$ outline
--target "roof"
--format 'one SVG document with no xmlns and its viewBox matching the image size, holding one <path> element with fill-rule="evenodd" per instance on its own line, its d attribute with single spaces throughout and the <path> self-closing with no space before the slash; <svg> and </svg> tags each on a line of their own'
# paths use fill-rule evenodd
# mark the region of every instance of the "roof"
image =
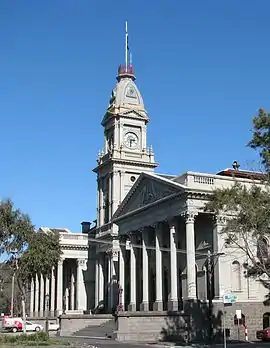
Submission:
<svg viewBox="0 0 270 348">
<path fill-rule="evenodd" d="M 240 170 L 230 169 L 232 168 L 227 168 L 215 174 L 217 175 L 231 177 L 241 178 L 248 179 L 252 179 L 259 180 L 264 178 L 265 177 L 265 173 L 253 171 Z"/>
</svg>

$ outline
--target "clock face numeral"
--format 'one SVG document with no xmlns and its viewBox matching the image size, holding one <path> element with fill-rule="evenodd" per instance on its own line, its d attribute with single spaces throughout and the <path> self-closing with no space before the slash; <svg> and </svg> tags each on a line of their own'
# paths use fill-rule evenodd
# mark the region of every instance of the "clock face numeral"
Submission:
<svg viewBox="0 0 270 348">
<path fill-rule="evenodd" d="M 124 142 L 125 146 L 131 149 L 134 149 L 138 147 L 138 142 L 139 144 L 138 137 L 135 133 L 131 132 L 127 132 L 124 137 Z"/>
</svg>

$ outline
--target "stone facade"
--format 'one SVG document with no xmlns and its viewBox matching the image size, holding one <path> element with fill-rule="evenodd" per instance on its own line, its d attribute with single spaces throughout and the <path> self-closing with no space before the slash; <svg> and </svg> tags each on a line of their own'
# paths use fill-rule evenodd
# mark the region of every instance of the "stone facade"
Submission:
<svg viewBox="0 0 270 348">
<path fill-rule="evenodd" d="M 225 326 L 230 332 L 230 338 L 238 339 L 238 327 L 234 317 L 236 309 L 241 309 L 245 323 L 249 328 L 250 339 L 254 339 L 256 330 L 269 323 L 268 311 L 263 304 L 266 292 L 259 280 L 245 278 L 243 263 L 247 262 L 244 252 L 228 244 L 221 232 L 227 217 L 212 215 L 204 210 L 213 189 L 233 186 L 237 181 L 249 187 L 253 184 L 262 185 L 250 173 L 228 169 L 216 174 L 188 172 L 178 176 L 153 173 L 157 166 L 152 148 L 147 145 L 147 127 L 150 120 L 145 109 L 141 93 L 135 83 L 133 66 L 120 66 L 115 87 L 102 123 L 104 130 L 104 149 L 98 153 L 97 166 L 93 169 L 97 176 L 97 217 L 94 228 L 88 223 L 83 223 L 83 232 L 88 233 L 88 240 L 86 234 L 73 234 L 66 231 L 60 232 L 64 254 L 62 260 L 52 273 L 51 282 L 38 277 L 31 284 L 31 312 L 38 316 L 44 314 L 45 309 L 61 314 L 62 332 L 73 332 L 89 325 L 95 326 L 98 322 L 106 323 L 111 317 L 80 315 L 89 310 L 106 313 L 118 312 L 117 339 L 122 340 L 151 341 L 161 339 L 203 340 L 208 336 L 209 323 L 212 323 L 213 334 L 218 340 L 222 335 L 224 317 L 223 294 L 237 295 L 237 303 L 231 307 L 226 308 Z M 212 317 L 210 321 L 209 298 L 213 299 Z M 44 301 L 48 292 L 50 303 L 47 309 Z M 256 246 L 251 239 L 250 246 L 256 254 Z M 240 338 L 244 337 L 242 325 L 239 330 Z M 211 286 L 207 277 L 211 272 Z M 263 323 L 263 314 L 268 319 Z"/>
<path fill-rule="evenodd" d="M 102 304 L 108 313 L 118 308 L 118 339 L 138 339 L 138 332 L 145 331 L 145 337 L 155 339 L 161 335 L 166 314 L 178 319 L 184 315 L 189 315 L 191 319 L 190 328 L 194 339 L 203 332 L 202 328 L 208 325 L 208 292 L 213 294 L 213 328 L 217 337 L 222 329 L 223 307 L 222 298 L 224 294 L 236 295 L 238 309 L 242 309 L 247 325 L 255 329 L 261 329 L 263 312 L 267 312 L 262 303 L 265 298 L 266 291 L 258 280 L 246 279 L 243 265 L 246 261 L 245 255 L 238 249 L 228 244 L 220 232 L 227 221 L 221 216 L 216 217 L 205 212 L 205 205 L 213 189 L 232 186 L 237 180 L 248 187 L 254 183 L 251 173 L 228 170 L 215 174 L 188 172 L 178 176 L 174 176 L 154 173 L 156 165 L 152 149 L 147 147 L 147 125 L 149 120 L 141 94 L 135 83 L 133 67 L 129 66 L 127 70 L 119 69 L 116 86 L 112 93 L 109 106 L 102 122 L 104 129 L 104 149 L 99 153 L 97 167 L 93 170 L 97 174 L 98 190 L 97 225 L 89 231 L 90 245 L 95 245 L 96 261 L 95 306 Z M 207 264 L 210 253 L 214 267 L 211 291 L 208 287 L 207 276 Z M 233 308 L 227 309 L 226 326 L 231 330 L 231 337 L 235 337 L 235 326 L 232 317 Z M 252 318 L 249 309 L 258 313 Z"/>
<path fill-rule="evenodd" d="M 52 267 L 51 279 L 38 275 L 31 281 L 31 285 L 29 303 L 29 315 L 37 318 L 44 317 L 48 314 L 53 317 L 63 313 L 82 313 L 93 306 L 94 298 L 93 294 L 91 298 L 91 291 L 94 285 L 94 278 L 89 269 L 90 269 L 88 251 L 89 253 L 88 242 L 88 235 L 81 233 L 72 233 L 66 229 L 52 229 L 43 226 L 39 230 L 44 232 L 53 230 L 59 232 L 62 251 L 61 259 L 58 264 Z"/>
</svg>

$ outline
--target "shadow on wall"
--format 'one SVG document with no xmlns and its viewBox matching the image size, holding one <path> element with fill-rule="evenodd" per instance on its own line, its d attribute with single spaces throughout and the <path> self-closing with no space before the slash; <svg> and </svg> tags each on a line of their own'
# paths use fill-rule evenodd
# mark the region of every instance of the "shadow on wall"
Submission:
<svg viewBox="0 0 270 348">
<path fill-rule="evenodd" d="M 207 303 L 201 302 L 199 301 L 195 302 L 191 301 L 184 303 L 184 314 L 168 313 L 169 316 L 166 319 L 166 325 L 161 332 L 163 341 L 173 341 L 179 344 L 185 344 L 188 342 L 200 342 L 209 341 L 210 323 L 212 323 L 212 337 L 211 342 L 221 342 L 223 338 L 222 323 L 222 318 L 223 314 L 220 310 L 216 315 L 212 315 L 210 321 L 209 314 L 209 308 Z"/>
</svg>

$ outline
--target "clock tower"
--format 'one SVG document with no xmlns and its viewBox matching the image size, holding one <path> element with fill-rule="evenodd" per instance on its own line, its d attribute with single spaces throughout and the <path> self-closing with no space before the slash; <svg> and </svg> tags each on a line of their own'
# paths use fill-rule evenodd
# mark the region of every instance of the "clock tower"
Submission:
<svg viewBox="0 0 270 348">
<path fill-rule="evenodd" d="M 104 149 L 98 153 L 97 166 L 93 171 L 97 174 L 98 190 L 97 223 L 96 238 L 100 235 L 102 228 L 102 235 L 107 234 L 117 234 L 117 226 L 113 227 L 110 223 L 112 216 L 142 171 L 143 172 L 152 172 L 157 165 L 154 159 L 154 154 L 152 148 L 147 146 L 147 126 L 149 118 L 144 106 L 143 98 L 138 88 L 135 83 L 135 76 L 133 65 L 119 66 L 116 85 L 112 91 L 109 105 L 101 123 L 104 129 Z"/>
</svg>

